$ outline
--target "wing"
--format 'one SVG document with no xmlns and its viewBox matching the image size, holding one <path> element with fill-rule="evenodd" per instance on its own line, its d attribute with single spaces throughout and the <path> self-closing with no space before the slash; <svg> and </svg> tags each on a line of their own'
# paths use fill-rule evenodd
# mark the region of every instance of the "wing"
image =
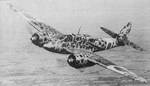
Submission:
<svg viewBox="0 0 150 86">
<path fill-rule="evenodd" d="M 145 79 L 141 77 L 140 77 L 134 73 L 124 67 L 120 66 L 119 66 L 108 60 L 98 55 L 94 54 L 91 56 L 86 58 L 88 59 L 88 60 L 93 62 L 96 63 L 96 64 L 101 66 L 105 68 L 120 74 L 130 78 L 134 80 L 136 80 L 142 82 L 147 82 L 146 79 Z"/>
<path fill-rule="evenodd" d="M 54 35 L 58 36 L 62 35 L 60 36 L 64 35 L 49 25 L 45 24 L 46 23 L 41 22 L 27 13 L 22 10 L 18 9 L 15 7 L 10 3 L 8 3 L 8 4 L 12 11 L 16 12 L 18 14 L 24 18 L 30 25 L 34 27 L 34 30 L 35 28 L 38 32 L 43 34 L 44 33 L 47 35 Z"/>
<path fill-rule="evenodd" d="M 73 52 L 73 56 L 71 57 L 75 58 L 76 57 L 76 59 L 75 59 L 77 64 L 80 65 L 85 65 L 89 63 L 83 63 L 88 61 L 85 60 L 87 60 L 96 64 L 110 70 L 125 76 L 134 80 L 135 80 L 146 83 L 147 82 L 146 79 L 145 79 L 141 77 L 140 77 L 134 73 L 124 67 L 116 65 L 116 64 L 100 56 L 95 54 L 96 53 L 86 51 L 74 50 L 69 50 Z M 75 62 L 74 60 L 73 65 Z"/>
<path fill-rule="evenodd" d="M 42 22 L 37 21 L 33 20 L 35 21 L 31 21 L 28 23 L 34 27 L 35 28 L 39 30 L 37 31 L 39 31 L 46 34 L 47 35 L 53 37 L 57 36 L 60 37 L 64 35 L 62 33 L 58 31 L 54 28 Z"/>
</svg>

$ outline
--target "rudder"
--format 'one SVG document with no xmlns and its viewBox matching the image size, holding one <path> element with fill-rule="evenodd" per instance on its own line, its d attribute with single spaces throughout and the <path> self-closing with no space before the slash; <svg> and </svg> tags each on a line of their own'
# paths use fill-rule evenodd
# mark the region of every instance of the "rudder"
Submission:
<svg viewBox="0 0 150 86">
<path fill-rule="evenodd" d="M 128 35 L 130 33 L 132 25 L 131 22 L 128 22 L 127 25 L 126 25 L 120 30 L 119 35 L 120 36 Z"/>
</svg>

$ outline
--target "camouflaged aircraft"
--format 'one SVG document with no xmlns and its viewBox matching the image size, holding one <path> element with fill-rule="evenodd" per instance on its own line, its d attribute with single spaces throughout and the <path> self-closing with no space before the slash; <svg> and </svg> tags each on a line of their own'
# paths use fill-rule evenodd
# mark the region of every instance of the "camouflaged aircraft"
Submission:
<svg viewBox="0 0 150 86">
<path fill-rule="evenodd" d="M 45 49 L 51 52 L 63 54 L 68 54 L 68 57 L 67 62 L 70 66 L 75 68 L 77 69 L 98 65 L 105 68 L 120 74 L 133 80 L 146 83 L 147 81 L 147 80 L 139 76 L 125 68 L 126 67 L 119 66 L 112 62 L 99 55 L 98 56 L 95 52 L 107 50 L 113 48 L 127 45 L 133 47 L 133 48 L 141 51 L 145 50 L 132 42 L 128 39 L 128 35 L 131 30 L 132 25 L 130 22 L 121 29 L 119 33 L 116 33 L 107 29 L 103 27 L 100 27 L 100 30 L 101 29 L 108 34 L 112 38 L 95 38 L 89 35 L 85 34 L 79 34 L 81 33 L 75 34 L 64 34 L 58 31 L 52 27 L 32 17 L 28 14 L 21 10 L 19 10 L 9 3 L 8 5 L 9 5 L 12 10 L 22 16 L 36 31 L 36 32 L 32 34 L 31 40 L 33 44 L 37 46 Z"/>
</svg>

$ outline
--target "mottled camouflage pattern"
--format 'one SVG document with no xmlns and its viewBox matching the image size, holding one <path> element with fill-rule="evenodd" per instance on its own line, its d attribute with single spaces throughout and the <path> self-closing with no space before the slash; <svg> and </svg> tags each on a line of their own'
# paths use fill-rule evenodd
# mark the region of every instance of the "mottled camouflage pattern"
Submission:
<svg viewBox="0 0 150 86">
<path fill-rule="evenodd" d="M 44 45 L 40 47 L 43 47 L 50 50 L 50 52 L 53 47 L 53 52 L 57 52 L 61 53 L 62 49 L 67 51 L 67 49 L 79 49 L 93 52 L 100 51 L 112 48 L 119 46 L 120 46 L 117 40 L 118 39 L 108 38 L 94 38 L 88 35 L 84 34 L 80 35 L 82 34 L 67 34 L 69 35 L 64 35 L 58 38 L 54 37 L 56 36 L 50 38 L 50 37 L 41 36 L 41 38 L 37 40 L 36 41 L 37 42 L 35 43 L 39 42 L 40 39 L 41 41 L 42 42 L 38 44 L 41 45 L 41 44 Z M 31 36 L 34 37 L 34 36 L 35 35 Z M 36 40 L 34 40 L 31 41 L 35 41 Z M 33 39 L 32 37 L 31 39 Z M 62 53 L 64 53 L 63 51 Z"/>
<path fill-rule="evenodd" d="M 119 46 L 126 45 L 124 44 L 132 46 L 134 48 L 142 51 L 143 49 L 131 42 L 127 39 L 127 34 L 130 32 L 131 28 L 131 24 L 129 23 L 121 30 L 119 34 L 117 34 L 105 28 L 103 28 L 101 29 L 112 37 L 113 38 L 94 38 L 89 35 L 83 34 L 69 34 L 65 35 L 56 30 L 52 27 L 36 20 L 36 19 L 25 13 L 20 10 L 16 9 L 12 4 L 8 4 L 12 10 L 20 15 L 32 26 L 38 31 L 32 35 L 31 39 L 32 43 L 40 47 L 42 47 L 52 52 L 60 53 L 65 54 L 70 54 L 67 60 L 68 64 L 73 67 L 76 68 L 80 68 L 92 66 L 96 64 L 113 71 L 141 82 L 147 82 L 144 78 L 140 77 L 139 77 L 134 73 L 130 71 L 123 67 L 115 65 L 115 64 L 108 60 L 100 56 L 95 54 L 94 52 L 108 49 Z"/>
</svg>

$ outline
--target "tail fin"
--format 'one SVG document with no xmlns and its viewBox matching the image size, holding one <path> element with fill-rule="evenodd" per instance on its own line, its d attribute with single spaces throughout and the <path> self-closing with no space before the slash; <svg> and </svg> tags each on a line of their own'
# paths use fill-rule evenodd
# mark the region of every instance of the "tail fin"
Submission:
<svg viewBox="0 0 150 86">
<path fill-rule="evenodd" d="M 127 39 L 129 38 L 127 37 L 131 30 L 132 25 L 129 21 L 128 24 L 123 27 L 118 34 L 113 32 L 113 31 L 110 30 L 103 27 L 100 27 L 102 30 L 113 38 L 116 38 L 118 42 L 118 44 L 122 46 L 125 45 L 131 46 L 133 48 L 137 50 L 144 51 L 144 49 L 134 43 Z"/>
<path fill-rule="evenodd" d="M 129 21 L 127 25 L 126 25 L 121 29 L 119 34 L 120 36 L 127 35 L 130 33 L 132 25 Z"/>
</svg>

